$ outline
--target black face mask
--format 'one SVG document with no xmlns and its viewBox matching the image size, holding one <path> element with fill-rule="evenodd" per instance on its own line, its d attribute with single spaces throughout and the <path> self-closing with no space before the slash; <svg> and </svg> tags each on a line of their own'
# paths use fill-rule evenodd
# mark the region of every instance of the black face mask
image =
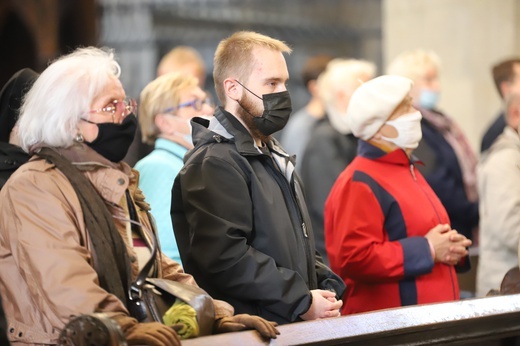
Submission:
<svg viewBox="0 0 520 346">
<path fill-rule="evenodd" d="M 264 110 L 261 117 L 255 116 L 239 104 L 245 111 L 253 117 L 253 120 L 257 128 L 263 135 L 268 136 L 284 128 L 289 119 L 292 109 L 292 104 L 290 95 L 288 91 L 266 94 L 260 97 L 237 81 L 241 85 L 249 92 L 258 98 L 263 100 Z"/>
<path fill-rule="evenodd" d="M 121 161 L 125 157 L 134 138 L 137 127 L 137 118 L 132 114 L 128 114 L 121 124 L 109 123 L 95 123 L 98 127 L 99 131 L 95 140 L 91 142 L 84 142 L 102 156 L 111 161 L 117 163 Z"/>
</svg>

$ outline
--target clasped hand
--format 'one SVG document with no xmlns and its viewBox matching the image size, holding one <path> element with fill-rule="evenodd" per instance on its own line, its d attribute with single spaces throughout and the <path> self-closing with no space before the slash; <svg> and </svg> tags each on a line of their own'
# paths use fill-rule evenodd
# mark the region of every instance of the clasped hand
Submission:
<svg viewBox="0 0 520 346">
<path fill-rule="evenodd" d="M 308 311 L 300 316 L 301 319 L 306 320 L 311 320 L 334 317 L 338 317 L 341 315 L 339 310 L 343 304 L 342 300 L 337 300 L 335 292 L 325 290 L 317 289 L 310 291 L 312 296 L 312 302 L 310 307 Z"/>
<path fill-rule="evenodd" d="M 463 235 L 453 229 L 447 224 L 439 224 L 430 230 L 425 236 L 428 240 L 434 249 L 435 261 L 451 265 L 455 265 L 459 262 L 461 258 L 468 255 L 467 247 L 471 246 L 472 242 Z"/>
</svg>

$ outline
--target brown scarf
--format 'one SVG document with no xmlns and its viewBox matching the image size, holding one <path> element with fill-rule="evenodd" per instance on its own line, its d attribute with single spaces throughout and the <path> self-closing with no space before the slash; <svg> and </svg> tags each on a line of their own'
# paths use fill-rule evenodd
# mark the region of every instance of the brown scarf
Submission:
<svg viewBox="0 0 520 346">
<path fill-rule="evenodd" d="M 94 261 L 94 266 L 99 278 L 100 286 L 107 291 L 115 295 L 126 307 L 127 301 L 128 273 L 130 273 L 130 264 L 125 244 L 117 229 L 110 213 L 104 202 L 90 182 L 72 163 L 55 151 L 49 148 L 42 148 L 37 155 L 54 164 L 67 178 L 76 192 L 83 211 L 85 224 L 89 234 L 93 245 Z"/>
<path fill-rule="evenodd" d="M 420 108 L 420 111 L 423 116 L 434 128 L 440 132 L 453 149 L 458 160 L 461 169 L 466 195 L 469 202 L 476 202 L 478 199 L 476 171 L 477 160 L 476 156 L 469 143 L 466 137 L 458 125 L 449 117 L 444 114 Z"/>
</svg>

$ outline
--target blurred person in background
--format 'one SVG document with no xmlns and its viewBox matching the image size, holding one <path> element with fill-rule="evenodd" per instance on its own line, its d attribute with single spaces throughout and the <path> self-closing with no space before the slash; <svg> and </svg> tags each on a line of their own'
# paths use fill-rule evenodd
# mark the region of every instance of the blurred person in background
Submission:
<svg viewBox="0 0 520 346">
<path fill-rule="evenodd" d="M 477 158 L 463 131 L 452 118 L 438 110 L 438 102 L 441 92 L 441 87 L 439 79 L 440 67 L 440 59 L 434 52 L 423 50 L 414 50 L 401 53 L 390 63 L 387 70 L 388 74 L 405 76 L 415 82 L 410 92 L 414 107 L 419 110 L 422 115 L 421 127 L 422 133 L 422 140 L 414 153 L 424 164 L 417 166 L 445 207 L 449 217 L 451 227 L 468 238 L 473 239 L 479 223 L 477 181 L 476 172 Z"/>
<path fill-rule="evenodd" d="M 308 144 L 300 161 L 302 182 L 316 241 L 316 248 L 328 266 L 328 260 L 325 247 L 324 232 L 324 205 L 331 188 L 339 175 L 354 158 L 357 152 L 357 140 L 353 135 L 346 120 L 346 115 L 349 99 L 359 85 L 374 77 L 376 69 L 374 64 L 367 61 L 351 59 L 335 59 L 328 63 L 326 70 L 318 77 L 317 83 L 319 96 L 326 109 L 326 116 L 318 121 L 311 132 Z"/>
<path fill-rule="evenodd" d="M 317 121 L 325 116 L 325 107 L 318 93 L 317 80 L 320 74 L 324 71 L 328 64 L 333 58 L 328 55 L 316 55 L 307 59 L 302 69 L 301 76 L 303 82 L 310 95 L 308 103 L 302 108 L 292 114 L 287 124 L 281 132 L 280 142 L 286 151 L 290 154 L 296 156 L 296 168 L 297 172 L 301 173 L 301 165 L 303 154 Z"/>
<path fill-rule="evenodd" d="M 501 134 L 481 158 L 478 169 L 478 182 L 480 201 L 479 256 L 476 285 L 478 297 L 486 296 L 491 289 L 499 289 L 504 276 L 509 270 L 518 265 L 518 247 L 520 239 L 520 138 L 519 134 L 520 126 L 520 93 L 514 92 L 507 95 L 505 107 L 505 120 L 506 126 Z"/>
<path fill-rule="evenodd" d="M 198 51 L 192 47 L 188 46 L 177 46 L 171 50 L 161 58 L 157 68 L 157 77 L 172 72 L 177 72 L 197 77 L 198 85 L 202 90 L 204 88 L 206 77 L 206 69 L 204 61 Z M 140 159 L 141 159 L 152 152 L 154 146 L 147 143 L 145 139 L 144 142 L 141 128 L 139 124 L 134 140 L 128 151 L 128 153 L 123 160 L 133 167 Z"/>
<path fill-rule="evenodd" d="M 457 300 L 459 296 L 458 281 L 454 266 L 469 253 L 466 249 L 472 242 L 450 227 L 447 212 L 420 172 L 416 168 L 412 155 L 413 150 L 418 147 L 421 137 L 421 113 L 414 108 L 411 101 L 412 80 L 401 76 L 390 76 L 386 75 L 372 79 L 357 88 L 350 100 L 346 117 L 353 134 L 358 138 L 358 154 L 354 160 L 341 174 L 334 185 L 326 202 L 325 213 L 325 237 L 331 268 L 343 278 L 347 287 L 344 297 L 345 306 L 341 314 L 350 314 L 403 306 Z"/>
<path fill-rule="evenodd" d="M 209 116 L 213 114 L 214 109 L 206 93 L 199 87 L 197 77 L 179 72 L 170 72 L 159 77 L 147 85 L 141 92 L 139 110 L 139 122 L 144 142 L 150 145 L 154 145 L 154 150 L 134 166 L 140 172 L 139 186 L 144 193 L 151 208 L 151 212 L 156 221 L 160 243 L 163 253 L 177 262 L 182 263 L 175 238 L 170 214 L 171 198 L 171 191 L 174 180 L 183 165 L 183 158 L 187 151 L 193 147 L 190 120 L 196 116 Z"/>
<path fill-rule="evenodd" d="M 20 109 L 24 95 L 30 88 L 39 75 L 31 69 L 25 68 L 15 73 L 3 87 L 0 93 L 0 190 L 7 180 L 17 168 L 29 160 L 29 156 L 24 150 L 19 147 L 18 128 L 18 122 Z"/>
<path fill-rule="evenodd" d="M 496 88 L 503 103 L 505 104 L 505 100 L 513 93 L 520 93 L 520 58 L 514 58 L 502 61 L 493 66 L 492 71 L 493 78 Z M 506 125 L 506 117 L 505 112 L 503 109 L 498 115 L 492 124 L 488 128 L 483 136 L 481 143 L 481 153 L 482 153 L 489 149 L 499 135 L 501 135 Z"/>
<path fill-rule="evenodd" d="M 188 46 L 176 46 L 161 58 L 157 68 L 157 77 L 172 72 L 181 72 L 196 77 L 198 81 L 198 86 L 203 89 L 204 89 L 206 78 L 206 69 L 204 61 L 201 55 L 195 48 Z"/>
</svg>

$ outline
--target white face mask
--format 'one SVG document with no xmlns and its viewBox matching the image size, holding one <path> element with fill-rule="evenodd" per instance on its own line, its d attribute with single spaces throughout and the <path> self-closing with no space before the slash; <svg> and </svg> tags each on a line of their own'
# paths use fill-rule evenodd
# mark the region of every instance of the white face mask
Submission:
<svg viewBox="0 0 520 346">
<path fill-rule="evenodd" d="M 417 111 L 415 112 L 406 114 L 396 119 L 387 121 L 386 124 L 394 127 L 398 133 L 397 137 L 393 138 L 382 136 L 382 140 L 383 139 L 394 144 L 403 149 L 414 149 L 418 147 L 419 143 L 422 138 L 422 131 L 420 122 L 422 118 L 421 112 Z"/>
<path fill-rule="evenodd" d="M 165 115 L 170 116 L 182 123 L 186 123 L 188 126 L 188 133 L 184 133 L 179 131 L 175 131 L 175 130 L 170 133 L 172 135 L 177 135 L 181 137 L 187 142 L 192 145 L 193 145 L 192 136 L 192 132 L 191 117 L 190 119 L 186 119 L 174 114 L 167 114 Z"/>
<path fill-rule="evenodd" d="M 189 132 L 186 134 L 178 132 L 178 134 L 182 136 L 185 141 L 192 145 L 193 145 L 192 134 L 192 130 L 191 119 L 187 119 L 186 121 L 189 128 Z"/>
</svg>

